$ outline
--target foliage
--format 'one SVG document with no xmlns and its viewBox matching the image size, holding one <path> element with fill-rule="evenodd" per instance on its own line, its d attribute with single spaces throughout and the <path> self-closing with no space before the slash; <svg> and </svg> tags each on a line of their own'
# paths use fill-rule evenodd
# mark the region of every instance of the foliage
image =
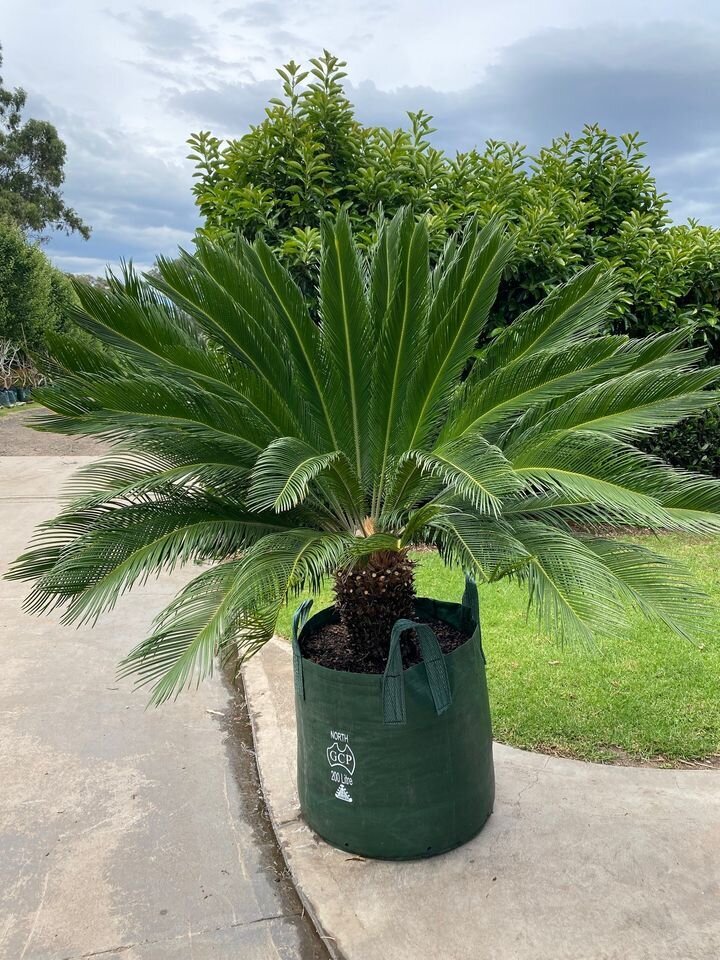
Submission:
<svg viewBox="0 0 720 960">
<path fill-rule="evenodd" d="M 292 61 L 279 71 L 283 95 L 270 101 L 264 120 L 244 135 L 226 143 L 204 130 L 189 140 L 196 167 L 195 198 L 204 222 L 199 235 L 212 239 L 232 237 L 236 231 L 251 240 L 259 230 L 309 293 L 313 291 L 320 248 L 320 221 L 324 212 L 347 208 L 355 234 L 366 249 L 374 242 L 380 207 L 390 216 L 405 204 L 426 217 L 433 259 L 440 255 L 448 236 L 473 213 L 483 222 L 502 214 L 515 240 L 514 255 L 505 268 L 493 322 L 503 325 L 582 267 L 598 261 L 614 267 L 623 292 L 610 309 L 615 331 L 639 335 L 693 325 L 697 342 L 709 344 L 714 359 L 720 359 L 720 231 L 693 223 L 669 228 L 667 198 L 658 192 L 637 134 L 614 136 L 596 125 L 587 125 L 579 137 L 561 136 L 532 158 L 519 143 L 488 141 L 483 151 L 475 149 L 449 157 L 432 145 L 432 118 L 422 111 L 409 114 L 410 128 L 394 130 L 360 124 L 342 87 L 346 63 L 326 52 L 305 71 Z"/>
<path fill-rule="evenodd" d="M 66 276 L 54 268 L 38 246 L 26 240 L 19 228 L 7 221 L 0 220 L 0 337 L 33 352 L 45 354 L 48 335 L 53 331 L 61 331 L 68 328 L 68 315 L 70 307 L 77 302 L 71 283 Z"/>
<path fill-rule="evenodd" d="M 62 197 L 61 188 L 64 181 L 64 167 L 66 156 L 66 146 L 51 123 L 31 118 L 23 121 L 22 114 L 27 98 L 25 91 L 19 88 L 12 90 L 5 88 L 0 76 L 0 218 L 9 219 L 19 226 L 21 230 L 39 235 L 50 229 L 77 232 L 87 240 L 91 232 L 74 210 L 67 206 Z M 3 58 L 0 52 L 0 67 Z"/>
<path fill-rule="evenodd" d="M 687 468 L 720 477 L 720 413 L 714 407 L 698 417 L 686 420 L 660 431 L 643 443 L 643 449 L 666 460 L 674 466 Z"/>
<path fill-rule="evenodd" d="M 110 285 L 106 277 L 89 274 L 74 274 L 73 276 L 74 280 L 85 283 L 103 290 L 108 290 Z"/>
<path fill-rule="evenodd" d="M 36 581 L 26 606 L 34 612 L 65 604 L 64 622 L 92 621 L 137 581 L 189 561 L 213 563 L 185 586 L 125 662 L 161 701 L 211 670 L 216 653 L 250 654 L 268 639 L 287 598 L 390 552 L 402 563 L 411 545 L 435 544 L 444 560 L 489 583 L 509 576 L 522 583 L 540 624 L 559 635 L 590 640 L 596 632 L 622 630 L 630 607 L 688 637 L 703 629 L 708 607 L 681 568 L 647 548 L 602 537 L 604 523 L 708 533 L 720 526 L 720 481 L 673 469 L 635 448 L 636 439 L 715 404 L 715 369 L 696 370 L 697 352 L 684 349 L 682 333 L 631 340 L 601 334 L 615 293 L 612 277 L 596 266 L 584 270 L 492 338 L 467 370 L 479 337 L 486 330 L 502 273 L 512 257 L 512 243 L 498 223 L 470 224 L 431 270 L 427 224 L 404 209 L 383 226 L 367 265 L 353 242 L 346 214 L 323 224 L 318 323 L 313 322 L 306 299 L 264 241 L 217 244 L 200 237 L 196 255 L 157 261 L 161 278 L 141 280 L 128 271 L 107 293 L 79 283 L 77 323 L 113 349 L 109 357 L 68 337 L 54 338 L 53 351 L 66 373 L 39 396 L 54 412 L 43 421 L 48 430 L 104 437 L 123 444 L 120 453 L 86 468 L 75 484 L 76 501 L 46 525 L 10 576 Z"/>
</svg>

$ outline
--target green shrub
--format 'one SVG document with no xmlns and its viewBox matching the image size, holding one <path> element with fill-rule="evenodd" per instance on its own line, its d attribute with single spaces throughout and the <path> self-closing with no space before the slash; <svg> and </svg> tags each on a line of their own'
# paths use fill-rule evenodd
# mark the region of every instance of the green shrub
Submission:
<svg viewBox="0 0 720 960">
<path fill-rule="evenodd" d="M 675 466 L 711 474 L 720 478 L 720 413 L 712 408 L 699 417 L 681 422 L 663 430 L 643 444 L 643 448 Z"/>
<path fill-rule="evenodd" d="M 374 241 L 380 208 L 389 216 L 405 204 L 426 217 L 433 258 L 437 258 L 447 239 L 470 214 L 477 214 L 482 222 L 500 213 L 514 234 L 515 254 L 505 273 L 495 311 L 495 323 L 501 326 L 584 266 L 600 260 L 614 267 L 625 289 L 611 319 L 616 331 L 638 335 L 690 325 L 696 343 L 708 345 L 714 358 L 720 357 L 720 231 L 692 223 L 669 227 L 667 198 L 658 192 L 637 134 L 613 135 L 595 125 L 587 125 L 577 139 L 565 134 L 530 158 L 521 144 L 488 141 L 484 148 L 449 156 L 432 145 L 432 118 L 424 112 L 409 113 L 410 127 L 396 130 L 360 124 L 342 87 L 345 63 L 326 52 L 305 71 L 292 61 L 279 71 L 283 94 L 269 103 L 264 120 L 241 137 L 223 142 L 205 130 L 189 139 L 196 168 L 194 193 L 203 221 L 199 233 L 213 240 L 237 233 L 252 239 L 259 230 L 309 292 L 314 288 L 320 246 L 319 227 L 323 213 L 347 207 L 356 237 L 366 248 Z"/>
<path fill-rule="evenodd" d="M 516 251 L 504 274 L 492 321 L 496 331 L 583 267 L 597 261 L 613 267 L 623 289 L 610 317 L 613 331 L 636 336 L 686 327 L 691 343 L 708 348 L 709 358 L 720 361 L 720 230 L 694 223 L 670 226 L 667 196 L 659 194 L 637 134 L 613 135 L 595 125 L 587 125 L 579 137 L 562 136 L 530 158 L 522 144 L 487 141 L 485 148 L 448 156 L 432 145 L 432 118 L 423 112 L 409 113 L 410 127 L 396 130 L 360 124 L 342 87 L 345 63 L 326 52 L 305 71 L 292 61 L 280 70 L 282 97 L 270 101 L 264 120 L 241 137 L 224 143 L 205 130 L 189 140 L 196 165 L 195 198 L 204 222 L 198 233 L 212 240 L 232 237 L 237 231 L 251 240 L 259 230 L 310 296 L 315 289 L 322 214 L 346 206 L 357 238 L 366 249 L 373 243 L 381 208 L 387 216 L 406 204 L 425 217 L 430 236 L 431 258 L 437 259 L 451 233 L 473 213 L 482 221 L 501 214 L 512 232 Z M 712 417 L 706 422 L 677 426 L 664 438 L 664 453 L 681 466 L 716 463 L 707 451 L 720 448 L 720 431 Z M 700 436 L 707 449 L 693 446 Z"/>
<path fill-rule="evenodd" d="M 19 228 L 7 221 L 0 220 L 0 339 L 12 342 L 40 355 L 46 353 L 47 338 L 51 333 L 68 329 L 68 308 L 77 302 L 71 283 L 66 276 L 52 266 L 38 245 L 27 241 Z"/>
</svg>

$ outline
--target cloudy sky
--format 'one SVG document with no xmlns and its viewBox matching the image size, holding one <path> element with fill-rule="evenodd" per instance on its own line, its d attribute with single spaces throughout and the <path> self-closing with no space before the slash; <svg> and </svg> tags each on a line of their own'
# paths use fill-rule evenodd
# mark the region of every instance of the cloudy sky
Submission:
<svg viewBox="0 0 720 960">
<path fill-rule="evenodd" d="M 598 122 L 616 133 L 640 130 L 660 186 L 674 200 L 670 212 L 679 221 L 691 216 L 720 226 L 720 11 L 716 0 L 574 0 L 447 0 L 304 0 L 206 0 L 193 4 L 172 0 L 112 4 L 97 0 L 4 0 L 0 30 L 5 84 L 23 86 L 29 93 L 29 114 L 53 121 L 68 145 L 66 198 L 94 230 L 89 242 L 57 235 L 46 248 L 59 267 L 68 271 L 99 273 L 123 256 L 149 266 L 156 255 L 189 243 L 197 220 L 191 196 L 192 172 L 184 142 L 191 132 L 206 128 L 221 136 L 237 136 L 262 119 L 265 102 L 279 92 L 274 68 L 292 58 L 302 61 L 326 48 L 349 61 L 349 92 L 363 121 L 400 126 L 407 110 L 426 109 L 435 115 L 437 144 L 452 152 L 492 138 L 520 140 L 535 149 L 566 130 L 577 133 L 585 122 Z"/>
</svg>

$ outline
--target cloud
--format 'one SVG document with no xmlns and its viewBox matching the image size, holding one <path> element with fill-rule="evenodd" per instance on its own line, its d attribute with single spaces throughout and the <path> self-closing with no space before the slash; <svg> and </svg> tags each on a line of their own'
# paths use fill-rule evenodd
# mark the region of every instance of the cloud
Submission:
<svg viewBox="0 0 720 960">
<path fill-rule="evenodd" d="M 85 273 L 103 273 L 105 263 L 116 265 L 121 258 L 132 259 L 143 265 L 152 264 L 159 253 L 174 254 L 179 245 L 190 246 L 198 219 L 191 192 L 192 180 L 190 163 L 186 161 L 184 145 L 178 143 L 176 156 L 172 159 L 137 142 L 123 129 L 109 127 L 97 129 L 73 113 L 36 100 L 31 105 L 63 130 L 68 147 L 65 194 L 92 229 L 91 239 L 87 242 L 76 236 L 52 235 L 45 252 L 62 268 Z"/>
<path fill-rule="evenodd" d="M 720 36 L 712 8 L 687 0 L 682 7 L 658 0 L 641 17 L 638 5 L 625 16 L 616 0 L 606 0 L 601 14 L 617 22 L 602 22 L 597 8 L 546 2 L 555 14 L 541 17 L 530 2 L 507 0 L 512 30 L 506 15 L 458 2 L 465 18 L 460 29 L 435 10 L 431 45 L 420 22 L 430 9 L 429 0 L 417 0 L 401 43 L 396 30 L 410 1 L 341 0 L 330 9 L 318 0 L 295 6 L 274 0 L 216 0 L 195 17 L 183 11 L 178 0 L 154 0 L 150 9 L 130 0 L 118 14 L 87 3 L 86 13 L 59 55 L 55 46 L 18 58 L 21 31 L 15 28 L 15 81 L 31 89 L 28 115 L 46 117 L 57 124 L 68 145 L 66 199 L 94 228 L 90 242 L 56 235 L 47 248 L 58 263 L 79 272 L 102 272 L 101 264 L 126 256 L 148 265 L 158 252 L 172 253 L 179 242 L 188 246 L 198 219 L 191 192 L 192 171 L 184 141 L 192 130 L 209 129 L 222 137 L 239 136 L 263 119 L 268 98 L 279 95 L 280 83 L 273 69 L 284 60 L 317 54 L 324 45 L 350 60 L 347 91 L 362 122 L 392 127 L 407 125 L 407 111 L 423 109 L 435 116 L 433 142 L 451 154 L 494 139 L 520 140 L 534 151 L 565 131 L 577 134 L 586 122 L 598 122 L 614 133 L 639 130 L 660 188 L 669 194 L 677 221 L 689 216 L 720 225 Z M 50 6 L 47 11 L 60 32 L 66 21 Z M 75 67 L 75 76 L 58 68 L 60 55 Z M 17 62 L 26 63 L 29 79 L 17 72 Z M 11 69 L 12 32 L 5 52 Z M 546 30 L 543 19 L 566 25 Z M 398 56 L 387 56 L 393 42 Z M 448 37 L 455 32 L 451 53 Z"/>
<path fill-rule="evenodd" d="M 544 31 L 506 46 L 486 70 L 481 82 L 456 91 L 438 91 L 429 86 L 407 86 L 385 91 L 370 81 L 346 87 L 362 121 L 392 127 L 407 124 L 406 111 L 422 108 L 434 115 L 435 142 L 450 153 L 483 144 L 487 139 L 519 140 L 535 151 L 566 131 L 578 134 L 585 123 L 596 122 L 617 134 L 639 130 L 661 187 L 674 199 L 673 211 L 677 219 L 692 215 L 720 225 L 720 188 L 716 188 L 720 133 L 715 120 L 720 112 L 720 31 L 690 24 L 667 22 L 629 28 L 610 25 Z M 278 84 L 267 81 L 255 84 L 228 82 L 175 93 L 169 98 L 169 107 L 200 123 L 213 125 L 221 135 L 239 135 L 260 118 L 267 99 L 278 94 Z"/>
<path fill-rule="evenodd" d="M 250 83 L 241 81 L 212 85 L 206 84 L 191 90 L 171 93 L 166 100 L 168 108 L 187 117 L 189 122 L 204 128 L 214 127 L 214 132 L 221 136 L 236 136 L 247 131 L 250 125 L 260 122 L 264 116 L 264 110 L 270 98 L 279 96 L 279 83 L 276 79 Z"/>
<path fill-rule="evenodd" d="M 274 0 L 257 0 L 257 2 L 249 2 L 240 7 L 236 6 L 225 9 L 219 15 L 220 19 L 227 22 L 237 22 L 248 25 L 266 26 L 264 25 L 280 22 L 286 16 L 286 9 L 284 5 Z"/>
<path fill-rule="evenodd" d="M 134 38 L 146 51 L 149 56 L 165 60 L 183 60 L 195 56 L 203 56 L 208 52 L 212 39 L 210 33 L 194 18 L 186 14 L 171 14 L 155 9 L 142 8 L 132 12 L 122 12 L 108 11 L 109 15 L 129 29 Z"/>
</svg>

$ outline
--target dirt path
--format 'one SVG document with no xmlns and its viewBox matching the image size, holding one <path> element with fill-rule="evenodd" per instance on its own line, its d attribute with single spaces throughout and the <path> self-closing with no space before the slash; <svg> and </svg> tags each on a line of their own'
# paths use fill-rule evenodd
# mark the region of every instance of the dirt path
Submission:
<svg viewBox="0 0 720 960">
<path fill-rule="evenodd" d="M 108 449 L 107 445 L 86 437 L 74 437 L 38 431 L 30 428 L 29 424 L 45 411 L 42 407 L 34 405 L 27 409 L 16 409 L 0 416 L 0 456 L 62 456 L 69 455 L 84 456 L 101 455 Z"/>
</svg>

